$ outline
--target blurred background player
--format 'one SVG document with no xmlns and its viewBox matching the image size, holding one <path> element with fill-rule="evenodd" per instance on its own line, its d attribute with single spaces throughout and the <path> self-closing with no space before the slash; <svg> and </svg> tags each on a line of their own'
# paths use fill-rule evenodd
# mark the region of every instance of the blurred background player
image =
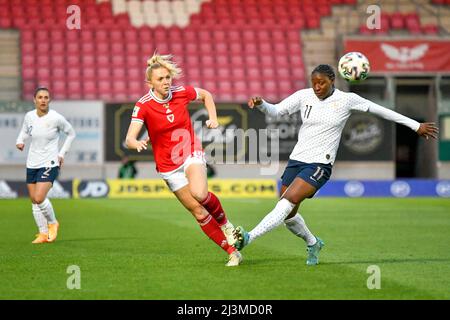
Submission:
<svg viewBox="0 0 450 320">
<path fill-rule="evenodd" d="M 35 110 L 29 111 L 25 116 L 22 128 L 16 141 L 16 147 L 22 152 L 24 148 L 26 139 L 31 138 L 31 142 L 28 154 L 26 168 L 26 179 L 29 195 L 32 202 L 32 209 L 34 218 L 39 230 L 35 240 L 31 242 L 36 244 L 55 241 L 59 226 L 53 207 L 47 195 L 59 173 L 64 161 L 64 156 L 68 151 L 75 137 L 75 132 L 70 123 L 60 114 L 53 110 L 49 110 L 50 95 L 49 90 L 44 87 L 40 87 L 35 90 L 34 98 Z M 58 152 L 59 137 L 61 132 L 65 133 L 67 137 L 62 147 Z"/>
<path fill-rule="evenodd" d="M 200 99 L 204 104 L 208 112 L 209 118 L 206 122 L 208 128 L 213 129 L 218 127 L 215 105 L 211 94 L 206 90 L 189 86 L 172 86 L 172 79 L 178 77 L 182 72 L 172 60 L 172 56 L 154 54 L 148 61 L 146 77 L 150 90 L 136 103 L 126 138 L 127 147 L 139 151 L 146 150 L 148 142 L 152 142 L 156 169 L 178 199 L 193 215 L 206 235 L 230 255 L 227 266 L 236 266 L 240 264 L 242 258 L 239 252 L 231 245 L 234 240 L 233 234 L 234 228 L 227 218 L 219 200 L 212 192 L 208 192 L 206 162 L 200 141 L 195 137 L 188 109 L 189 102 Z M 137 140 L 138 135 L 144 124 L 150 137 L 146 140 Z"/>
<path fill-rule="evenodd" d="M 236 228 L 237 241 L 235 245 L 239 250 L 284 222 L 291 232 L 305 240 L 308 254 L 307 265 L 315 265 L 319 263 L 318 256 L 319 252 L 324 245 L 323 241 L 311 233 L 302 217 L 297 211 L 300 204 L 304 199 L 311 198 L 330 178 L 343 129 L 347 120 L 353 111 L 369 112 L 383 118 L 406 126 L 415 131 L 421 136 L 427 138 L 437 138 L 438 128 L 432 123 L 420 123 L 361 97 L 354 93 L 344 92 L 334 87 L 335 75 L 333 68 L 328 65 L 319 65 L 311 73 L 312 88 L 299 90 L 278 104 L 274 105 L 266 102 L 260 97 L 254 97 L 249 100 L 248 104 L 250 108 L 256 107 L 266 114 L 275 117 L 292 114 L 300 110 L 302 122 L 298 135 L 298 141 L 290 155 L 286 168 L 282 176 L 281 198 L 274 209 L 251 231 L 247 232 L 241 227 Z"/>
<path fill-rule="evenodd" d="M 122 159 L 122 164 L 119 169 L 118 178 L 121 179 L 134 179 L 138 172 L 136 167 L 135 165 L 135 161 L 129 160 L 128 156 L 124 156 Z"/>
</svg>

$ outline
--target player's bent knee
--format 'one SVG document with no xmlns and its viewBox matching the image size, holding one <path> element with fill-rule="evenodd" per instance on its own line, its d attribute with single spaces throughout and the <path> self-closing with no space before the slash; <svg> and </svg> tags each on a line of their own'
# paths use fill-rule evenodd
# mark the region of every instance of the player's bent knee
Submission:
<svg viewBox="0 0 450 320">
<path fill-rule="evenodd" d="M 306 198 L 301 195 L 291 194 L 286 194 L 282 197 L 288 200 L 290 202 L 296 205 L 298 205 Z"/>
<path fill-rule="evenodd" d="M 200 203 L 204 201 L 208 195 L 208 190 L 190 190 L 192 196 Z"/>
<path fill-rule="evenodd" d="M 46 198 L 47 197 L 38 196 L 34 196 L 33 200 L 31 201 L 34 203 L 39 205 L 40 204 L 44 202 Z"/>
</svg>

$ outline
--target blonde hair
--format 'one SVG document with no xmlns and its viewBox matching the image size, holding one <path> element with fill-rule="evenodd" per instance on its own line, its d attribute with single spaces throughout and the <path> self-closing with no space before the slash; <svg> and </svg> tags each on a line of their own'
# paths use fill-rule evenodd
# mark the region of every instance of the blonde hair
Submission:
<svg viewBox="0 0 450 320">
<path fill-rule="evenodd" d="M 182 71 L 175 62 L 172 61 L 173 56 L 171 55 L 160 55 L 155 52 L 152 57 L 147 60 L 146 79 L 148 81 L 150 81 L 153 69 L 154 70 L 162 67 L 167 69 L 169 72 L 171 77 L 174 78 L 178 78 L 182 75 Z"/>
</svg>

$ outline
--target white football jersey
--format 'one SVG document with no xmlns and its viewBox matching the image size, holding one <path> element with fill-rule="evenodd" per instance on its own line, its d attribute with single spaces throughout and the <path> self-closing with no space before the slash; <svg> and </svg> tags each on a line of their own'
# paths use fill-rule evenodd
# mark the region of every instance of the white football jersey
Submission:
<svg viewBox="0 0 450 320">
<path fill-rule="evenodd" d="M 16 144 L 24 143 L 25 139 L 31 138 L 31 143 L 28 154 L 27 161 L 27 168 L 35 169 L 45 167 L 54 167 L 59 165 L 58 156 L 64 157 L 75 137 L 75 131 L 69 122 L 60 114 L 51 109 L 46 115 L 39 117 L 35 109 L 26 113 L 22 128 L 17 139 Z M 58 153 L 58 147 L 60 132 L 66 133 L 67 137 L 60 151 Z"/>
<path fill-rule="evenodd" d="M 372 102 L 354 93 L 345 92 L 335 89 L 332 95 L 324 100 L 320 100 L 315 94 L 312 88 L 297 91 L 285 99 L 277 105 L 273 105 L 263 102 L 259 109 L 273 116 L 290 115 L 300 110 L 302 124 L 298 133 L 298 141 L 290 155 L 290 159 L 308 163 L 318 163 L 333 164 L 335 160 L 343 129 L 348 119 L 353 111 L 371 112 L 384 118 L 390 120 L 403 124 L 414 130 L 418 129 L 420 124 L 417 122 L 393 111 Z"/>
</svg>

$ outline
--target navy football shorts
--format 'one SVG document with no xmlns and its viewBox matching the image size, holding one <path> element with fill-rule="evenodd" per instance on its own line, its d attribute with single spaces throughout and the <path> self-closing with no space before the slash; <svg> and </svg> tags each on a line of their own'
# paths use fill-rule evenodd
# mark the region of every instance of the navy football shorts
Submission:
<svg viewBox="0 0 450 320">
<path fill-rule="evenodd" d="M 313 186 L 318 190 L 328 181 L 331 175 L 332 171 L 332 164 L 312 163 L 306 163 L 294 160 L 289 159 L 287 166 L 281 178 L 282 180 L 282 185 L 289 186 L 296 177 L 298 177 Z"/>
<path fill-rule="evenodd" d="M 37 182 L 49 182 L 53 183 L 56 179 L 59 173 L 59 167 L 57 166 L 55 167 L 46 167 L 35 169 L 33 169 L 27 168 L 27 176 L 26 180 L 27 184 L 33 184 Z"/>
</svg>

